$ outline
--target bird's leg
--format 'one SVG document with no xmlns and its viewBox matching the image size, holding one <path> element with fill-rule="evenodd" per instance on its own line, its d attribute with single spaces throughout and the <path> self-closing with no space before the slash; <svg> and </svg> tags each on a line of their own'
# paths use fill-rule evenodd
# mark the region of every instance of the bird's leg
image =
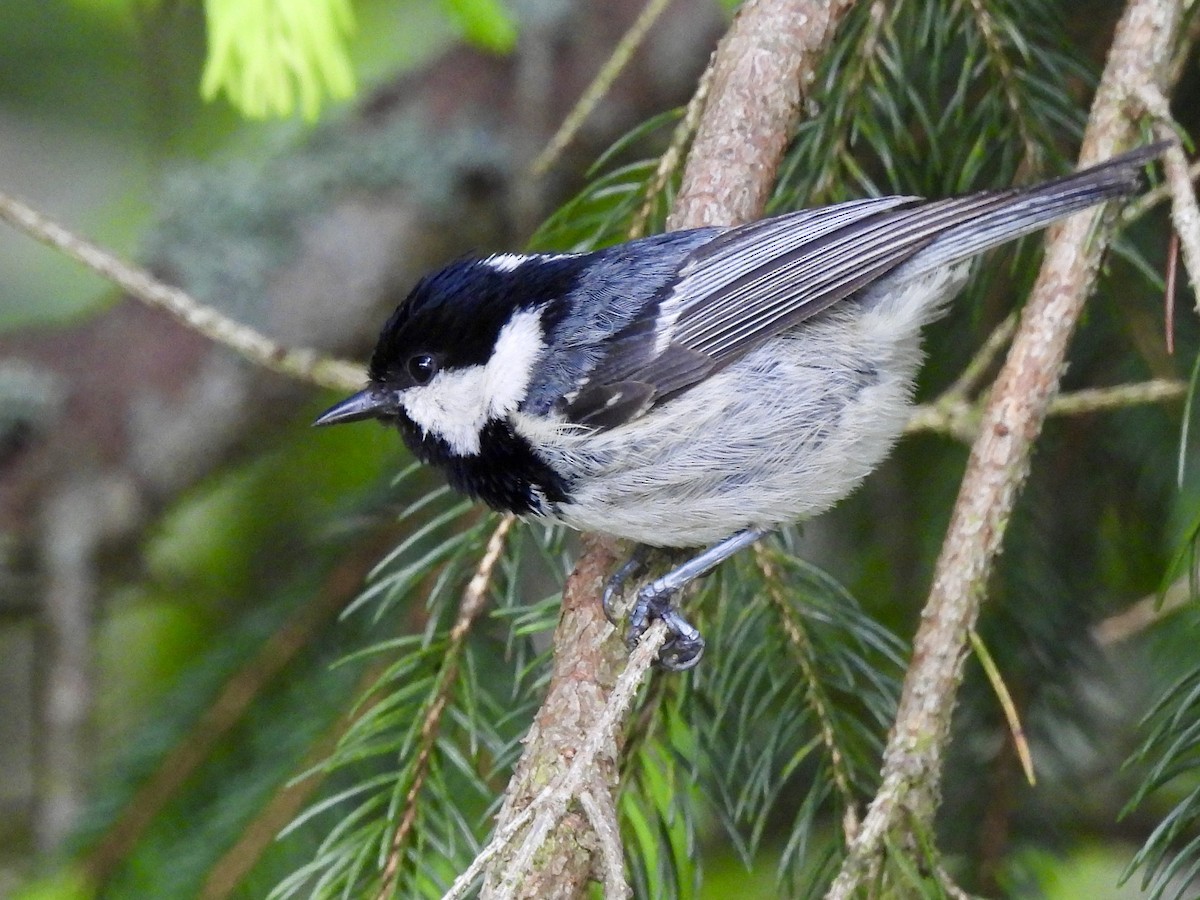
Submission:
<svg viewBox="0 0 1200 900">
<path fill-rule="evenodd" d="M 672 601 L 675 595 L 689 584 L 768 533 L 769 529 L 751 528 L 736 534 L 712 546 L 673 570 L 641 588 L 630 611 L 627 644 L 632 650 L 655 618 L 661 618 L 671 632 L 660 653 L 659 664 L 670 671 L 683 671 L 691 668 L 699 662 L 705 646 L 704 640 L 697 629 L 689 623 Z M 628 578 L 627 565 L 617 573 Z"/>
</svg>

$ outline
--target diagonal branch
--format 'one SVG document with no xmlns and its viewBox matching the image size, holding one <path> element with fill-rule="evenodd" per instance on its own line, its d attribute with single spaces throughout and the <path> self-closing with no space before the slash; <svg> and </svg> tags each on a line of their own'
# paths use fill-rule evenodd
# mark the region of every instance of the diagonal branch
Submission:
<svg viewBox="0 0 1200 900">
<path fill-rule="evenodd" d="M 1068 342 L 1095 279 L 1108 229 L 1096 230 L 1099 213 L 1075 216 L 1050 232 L 1045 260 L 1006 362 L 995 383 L 967 467 L 922 618 L 895 723 L 884 756 L 881 785 L 828 897 L 854 897 L 891 847 L 912 848 L 915 835 L 930 834 L 940 797 L 940 783 L 954 702 L 969 641 L 1015 500 L 1028 472 L 1031 451 L 1058 386 Z M 1081 167 L 1108 158 L 1137 141 L 1137 133 L 1126 112 L 1126 102 L 1144 86 L 1159 84 L 1169 58 L 1182 6 L 1175 0 L 1131 0 L 1116 30 L 1110 54 L 1092 108 L 1080 158 Z"/>
<path fill-rule="evenodd" d="M 548 143 L 529 166 L 529 174 L 536 179 L 550 170 L 606 95 L 645 39 L 649 31 L 662 15 L 671 0 L 649 0 L 641 13 L 622 37 L 608 59 Z"/>
<path fill-rule="evenodd" d="M 1196 301 L 1200 309 L 1200 211 L 1187 160 L 1182 148 L 1177 143 L 1166 150 L 1163 161 L 1167 187 L 1172 195 L 1171 217 Z M 1172 139 L 1176 137 L 1175 125 L 1167 99 L 1157 85 L 1147 84 L 1136 95 L 1154 122 L 1157 135 L 1160 139 Z"/>
<path fill-rule="evenodd" d="M 214 308 L 202 304 L 183 290 L 161 282 L 145 270 L 131 264 L 53 221 L 10 195 L 0 192 L 0 218 L 39 241 L 62 252 L 118 286 L 132 297 L 150 306 L 164 310 L 187 327 L 230 349 L 259 366 L 300 380 L 341 391 L 358 390 L 366 379 L 361 365 L 326 357 L 311 349 L 285 347 L 252 328 L 226 316 Z"/>
<path fill-rule="evenodd" d="M 717 51 L 707 103 L 689 156 L 676 204 L 667 224 L 669 230 L 704 226 L 741 224 L 759 217 L 765 209 L 782 156 L 799 120 L 802 93 L 816 77 L 817 67 L 842 18 L 853 5 L 853 0 L 752 0 L 746 3 Z"/>
<path fill-rule="evenodd" d="M 405 797 L 400 821 L 392 838 L 382 878 L 382 886 L 377 896 L 383 900 L 393 896 L 404 853 L 416 822 L 419 798 L 428 773 L 442 717 L 451 694 L 454 680 L 458 672 L 465 642 L 472 626 L 484 607 L 493 572 L 505 549 L 508 535 L 516 520 L 513 515 L 505 515 L 500 520 L 487 542 L 484 552 L 463 594 L 457 619 L 451 630 L 435 695 L 426 712 L 420 732 L 418 753 L 412 765 L 411 781 Z"/>
<path fill-rule="evenodd" d="M 529 831 L 521 846 L 531 858 L 550 836 L 549 831 L 564 814 L 569 803 L 595 780 L 593 769 L 607 745 L 615 742 L 618 725 L 631 707 L 637 691 L 649 670 L 666 637 L 666 627 L 656 622 L 630 657 L 587 736 L 576 749 L 571 763 L 562 774 L 549 783 L 525 807 L 505 821 L 472 863 L 458 878 L 442 900 L 458 900 L 465 895 L 487 865 L 515 842 L 528 825 Z M 530 865 L 504 871 L 500 891 L 525 886 L 512 883 L 529 873 Z M 552 870 L 552 877 L 562 873 Z M 549 896 L 543 893 L 530 896 Z"/>
<path fill-rule="evenodd" d="M 616 726 L 601 728 L 617 696 L 613 683 L 626 658 L 621 636 L 604 620 L 599 593 L 618 558 L 613 541 L 589 539 L 568 585 L 554 642 L 554 672 L 547 698 L 539 712 L 498 820 L 495 839 L 450 892 L 457 897 L 486 865 L 484 897 L 579 897 L 592 870 L 612 870 L 593 848 L 605 846 L 586 815 L 561 817 L 582 789 L 595 792 L 598 781 L 615 793 L 618 746 Z M 713 58 L 708 93 L 669 228 L 746 222 L 761 215 L 788 142 L 799 120 L 802 88 L 813 80 L 819 61 L 853 0 L 751 0 L 743 5 Z M 581 741 L 591 754 L 589 764 L 602 769 L 554 803 L 543 799 L 565 765 L 564 755 L 575 755 L 572 771 L 579 765 Z M 662 641 L 662 626 L 654 626 L 633 657 L 641 660 L 651 635 Z M 599 802 L 592 811 L 603 816 L 615 806 Z M 546 810 L 535 819 L 529 811 L 540 803 Z"/>
<path fill-rule="evenodd" d="M 829 759 L 832 776 L 843 807 L 843 828 L 846 841 L 851 841 L 858 829 L 858 820 L 851 780 L 845 759 L 835 733 L 830 699 L 823 686 L 815 666 L 816 652 L 803 622 L 784 597 L 777 570 L 770 557 L 768 549 L 761 542 L 754 547 L 756 562 L 767 586 L 768 598 L 777 611 L 805 683 L 805 693 L 810 707 L 817 721 L 821 740 Z"/>
</svg>

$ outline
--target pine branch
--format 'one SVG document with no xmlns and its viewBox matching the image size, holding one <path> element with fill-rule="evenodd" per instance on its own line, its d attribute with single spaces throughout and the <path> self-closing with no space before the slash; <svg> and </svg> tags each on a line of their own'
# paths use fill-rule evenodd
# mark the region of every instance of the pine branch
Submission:
<svg viewBox="0 0 1200 900">
<path fill-rule="evenodd" d="M 1092 639 L 1101 647 L 1112 647 L 1130 639 L 1165 620 L 1193 602 L 1195 598 L 1190 578 L 1185 577 L 1175 581 L 1164 591 L 1143 597 L 1128 607 L 1096 623 L 1091 629 Z"/>
<path fill-rule="evenodd" d="M 671 0 L 648 0 L 644 9 L 622 37 L 608 59 L 542 151 L 529 166 L 529 174 L 536 178 L 542 176 L 551 168 L 610 89 L 613 83 L 628 64 L 651 28 L 658 20 L 669 4 Z"/>
<path fill-rule="evenodd" d="M 1155 206 L 1172 197 L 1174 189 L 1173 185 L 1170 181 L 1160 184 L 1128 204 L 1122 213 L 1122 222 L 1127 223 L 1135 221 Z M 1187 177 L 1190 182 L 1200 181 L 1200 159 L 1190 165 L 1187 170 Z"/>
<path fill-rule="evenodd" d="M 818 724 L 821 740 L 829 759 L 831 772 L 844 810 L 843 827 L 847 844 L 853 839 L 859 825 L 850 775 L 833 725 L 829 698 L 815 668 L 815 655 L 813 645 L 802 620 L 796 615 L 781 593 L 779 574 L 772 563 L 766 548 L 761 542 L 754 549 L 756 562 L 768 586 L 768 597 L 779 615 L 804 681 L 806 697 Z"/>
<path fill-rule="evenodd" d="M 181 289 L 165 284 L 146 271 L 129 263 L 53 221 L 10 195 L 0 192 L 0 218 L 37 240 L 66 254 L 146 305 L 164 310 L 185 326 L 230 349 L 260 367 L 320 386 L 341 391 L 358 390 L 365 381 L 365 372 L 360 365 L 324 356 L 311 349 L 284 347 L 263 334 L 201 303 Z"/>
<path fill-rule="evenodd" d="M 662 154 L 653 176 L 648 182 L 644 191 L 645 200 L 630 226 L 629 235 L 631 239 L 645 236 L 649 222 L 660 196 L 683 161 L 685 149 L 695 134 L 708 96 L 714 69 L 710 66 L 703 72 L 693 96 L 689 102 L 682 119 L 674 130 L 667 150 Z"/>
<path fill-rule="evenodd" d="M 595 720 L 590 720 L 586 738 L 572 747 L 574 755 L 569 766 L 542 789 L 520 811 L 502 812 L 494 836 L 444 896 L 442 900 L 459 900 L 488 866 L 510 847 L 528 825 L 529 833 L 517 853 L 521 866 L 495 867 L 501 880 L 496 892 L 489 895 L 486 886 L 483 896 L 499 897 L 507 890 L 516 890 L 523 875 L 529 874 L 530 862 L 520 857 L 531 857 L 549 839 L 549 831 L 565 812 L 572 799 L 596 780 L 592 769 L 602 757 L 607 742 L 615 743 L 617 725 L 628 712 L 636 692 L 666 638 L 666 630 L 662 623 L 655 623 L 632 654 Z M 580 585 L 597 578 L 599 573 L 586 573 L 590 578 L 572 576 Z M 561 867 L 549 872 L 553 881 L 569 872 Z M 531 733 L 528 740 L 531 744 L 540 740 L 540 734 Z M 587 600 L 587 590 L 569 591 Z M 521 763 L 532 758 L 526 753 Z M 530 896 L 551 896 L 545 893 Z"/>
<path fill-rule="evenodd" d="M 151 824 L 207 759 L 219 743 L 240 721 L 267 684 L 280 674 L 346 604 L 348 597 L 354 594 L 381 549 L 377 544 L 371 544 L 355 554 L 332 573 L 321 590 L 265 642 L 259 651 L 228 680 L 185 738 L 175 745 L 124 808 L 120 815 L 85 858 L 83 866 L 91 883 L 102 885 L 128 856 Z"/>
<path fill-rule="evenodd" d="M 801 89 L 813 79 L 820 58 L 852 0 L 750 0 L 741 9 L 712 60 L 711 86 L 669 228 L 744 222 L 761 215 L 774 182 L 775 173 L 799 117 Z M 577 750 L 581 734 L 594 745 L 609 696 L 615 696 L 611 680 L 626 653 L 620 635 L 604 620 L 599 593 L 618 558 L 612 541 L 591 539 L 564 594 L 562 615 L 554 640 L 555 675 L 505 800 L 491 848 L 502 834 L 514 838 L 532 818 L 535 792 L 563 765 L 564 753 L 576 753 L 573 770 L 584 756 Z M 546 876 L 559 881 L 554 896 L 580 896 L 593 863 L 587 851 L 582 860 L 578 851 L 591 843 L 586 816 L 564 820 L 552 839 L 537 828 L 551 829 L 559 817 L 542 815 L 531 827 L 523 847 L 551 842 L 536 858 L 519 848 L 514 855 L 493 848 L 488 860 L 485 896 L 543 896 Z M 578 782 L 576 790 L 602 785 L 609 793 L 615 789 L 616 734 L 594 753 L 605 770 Z M 469 885 L 482 866 L 480 855 L 456 885 Z M 644 657 L 649 633 L 633 658 Z M 662 639 L 661 625 L 650 631 Z M 560 804 L 564 811 L 571 799 L 569 795 Z"/>
<path fill-rule="evenodd" d="M 877 64 L 877 57 L 882 46 L 881 38 L 887 17 L 896 10 L 889 10 L 882 0 L 874 0 L 868 11 L 868 21 L 856 52 L 853 56 L 841 89 L 842 101 L 838 108 L 849 121 L 865 103 L 864 87 L 873 66 Z M 834 126 L 834 140 L 827 154 L 834 164 L 822 167 L 820 177 L 812 187 L 812 197 L 824 199 L 830 196 L 837 180 L 838 167 L 850 157 L 850 141 L 856 129 L 848 127 L 848 121 Z"/>
<path fill-rule="evenodd" d="M 1032 132 L 1016 70 L 999 35 L 996 18 L 983 0 L 969 0 L 971 11 L 984 43 L 985 50 L 990 64 L 995 70 L 1023 146 L 1022 167 L 1036 169 L 1040 146 Z"/>
<path fill-rule="evenodd" d="M 382 885 L 377 896 L 382 900 L 393 896 L 403 856 L 417 818 L 417 806 L 428 772 L 434 745 L 439 733 L 439 726 L 455 680 L 466 640 L 472 626 L 484 607 L 494 570 L 505 548 L 508 534 L 515 522 L 515 516 L 505 515 L 500 520 L 489 539 L 482 556 L 464 592 L 456 621 L 451 630 L 436 692 L 426 711 L 420 732 L 418 749 L 398 826 L 392 838 L 382 877 Z"/>
<path fill-rule="evenodd" d="M 1198 310 L 1200 310 L 1200 211 L 1187 160 L 1181 147 L 1177 143 L 1167 149 L 1163 158 L 1166 181 L 1172 199 L 1171 216 Z M 1169 104 L 1161 89 L 1155 85 L 1143 85 L 1136 96 L 1155 123 L 1155 131 L 1160 139 L 1176 139 L 1176 125 L 1170 111 Z"/>
<path fill-rule="evenodd" d="M 937 807 L 951 716 L 972 629 L 1020 486 L 1027 475 L 1032 444 L 1045 420 L 1063 365 L 1067 343 L 1095 278 L 1104 242 L 1091 234 L 1100 214 L 1077 216 L 1051 231 L 1045 260 L 1010 353 L 993 389 L 962 483 L 917 635 L 896 721 L 884 757 L 882 785 L 827 897 L 855 897 L 892 846 L 912 847 L 914 835 L 930 833 Z M 1168 0 L 1131 0 L 1116 30 L 1109 58 L 1092 108 L 1080 158 L 1080 167 L 1107 159 L 1136 141 L 1136 132 L 1126 113 L 1126 101 L 1145 85 L 1157 84 L 1169 59 L 1182 4 Z"/>
<path fill-rule="evenodd" d="M 1045 414 L 1051 417 L 1082 415 L 1132 407 L 1146 404 L 1171 402 L 1184 399 L 1187 392 L 1187 383 L 1174 379 L 1154 379 L 1147 381 L 1102 388 L 1087 388 L 1053 397 Z M 904 433 L 932 432 L 946 434 L 967 443 L 973 442 L 979 435 L 984 407 L 947 392 L 947 394 L 930 403 L 913 408 Z"/>
<path fill-rule="evenodd" d="M 714 225 L 732 225 L 750 221 L 762 214 L 774 185 L 774 177 L 799 118 L 801 95 L 815 79 L 817 68 L 842 18 L 853 5 L 852 0 L 759 0 L 745 5 L 715 55 L 709 96 L 689 158 L 675 207 L 667 223 L 669 230 Z"/>
</svg>

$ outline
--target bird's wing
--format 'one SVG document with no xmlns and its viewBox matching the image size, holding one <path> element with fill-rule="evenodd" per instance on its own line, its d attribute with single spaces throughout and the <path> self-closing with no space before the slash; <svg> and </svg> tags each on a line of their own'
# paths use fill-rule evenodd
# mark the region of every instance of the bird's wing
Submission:
<svg viewBox="0 0 1200 900">
<path fill-rule="evenodd" d="M 962 260 L 1107 199 L 1131 194 L 1140 187 L 1139 169 L 1163 151 L 1165 143 L 1143 147 L 1084 170 L 1032 186 L 929 202 L 913 197 L 889 197 L 855 201 L 785 215 L 726 231 L 690 252 L 676 278 L 658 292 L 625 327 L 606 344 L 605 353 L 561 406 L 569 420 L 602 428 L 624 423 L 740 358 L 770 338 L 823 311 L 921 254 L 909 271 L 914 275 Z"/>
<path fill-rule="evenodd" d="M 571 421 L 603 428 L 618 426 L 732 362 L 775 335 L 816 314 L 894 269 L 948 228 L 966 221 L 983 198 L 971 197 L 925 204 L 920 198 L 895 196 L 838 204 L 767 219 L 727 231 L 692 252 L 677 277 L 612 340 L 582 386 L 566 398 L 563 410 Z"/>
</svg>

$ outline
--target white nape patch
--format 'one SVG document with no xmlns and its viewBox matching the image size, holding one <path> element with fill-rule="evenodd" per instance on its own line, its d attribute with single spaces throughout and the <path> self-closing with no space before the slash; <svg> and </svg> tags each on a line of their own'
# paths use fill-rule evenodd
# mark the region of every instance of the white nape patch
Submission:
<svg viewBox="0 0 1200 900">
<path fill-rule="evenodd" d="M 506 253 L 492 255 L 483 260 L 482 263 L 500 272 L 511 272 L 527 261 L 533 258 L 529 255 Z"/>
<path fill-rule="evenodd" d="M 545 347 L 539 312 L 534 309 L 517 312 L 500 332 L 488 363 L 455 370 L 441 370 L 427 385 L 410 388 L 400 393 L 399 399 L 410 418 L 426 432 L 443 438 L 453 453 L 461 456 L 476 455 L 480 449 L 480 433 L 490 419 L 502 418 L 515 411 L 527 394 L 534 364 Z"/>
<path fill-rule="evenodd" d="M 501 253 L 492 255 L 482 260 L 481 263 L 501 272 L 512 272 L 523 264 L 530 261 L 552 261 L 569 258 L 580 254 L 570 253 L 550 253 L 528 254 Z"/>
</svg>

